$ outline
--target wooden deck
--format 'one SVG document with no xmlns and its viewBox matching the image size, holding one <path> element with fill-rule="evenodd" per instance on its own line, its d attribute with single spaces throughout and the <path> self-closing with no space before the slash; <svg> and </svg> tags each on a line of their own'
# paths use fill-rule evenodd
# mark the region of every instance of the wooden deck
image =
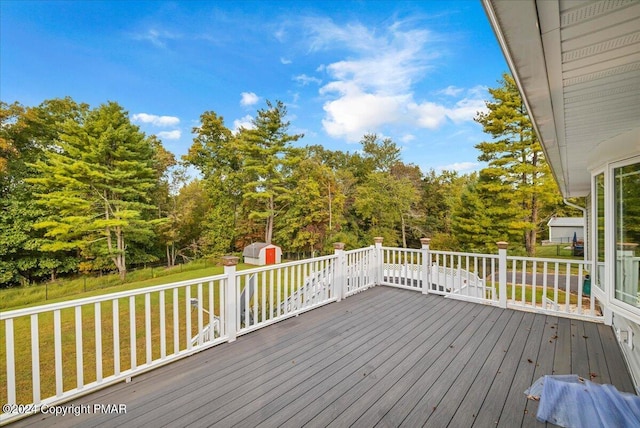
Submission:
<svg viewBox="0 0 640 428">
<path fill-rule="evenodd" d="M 224 344 L 134 378 L 130 383 L 120 383 L 63 405 L 126 404 L 126 414 L 83 414 L 79 416 L 55 416 L 39 414 L 17 422 L 11 426 L 185 426 L 344 427 L 429 426 L 438 427 L 543 426 L 535 420 L 536 402 L 527 400 L 523 392 L 541 375 L 575 373 L 601 383 L 613 383 L 619 390 L 633 392 L 632 383 L 611 328 L 597 324 L 492 307 L 386 287 L 376 287 L 352 297 L 243 336 L 233 343 Z"/>
</svg>

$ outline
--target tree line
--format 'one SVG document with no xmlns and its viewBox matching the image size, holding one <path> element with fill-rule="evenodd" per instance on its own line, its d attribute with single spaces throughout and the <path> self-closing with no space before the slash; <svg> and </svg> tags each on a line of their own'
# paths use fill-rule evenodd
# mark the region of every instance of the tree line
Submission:
<svg viewBox="0 0 640 428">
<path fill-rule="evenodd" d="M 285 252 L 320 254 L 331 252 L 333 242 L 345 242 L 349 249 L 369 245 L 375 236 L 383 236 L 385 245 L 406 247 L 417 246 L 421 237 L 430 236 L 435 248 L 464 251 L 493 251 L 496 240 L 508 240 L 515 249 L 533 256 L 542 228 L 550 216 L 566 211 L 512 77 L 505 74 L 497 88 L 490 89 L 487 113 L 478 113 L 475 119 L 493 139 L 475 145 L 487 166 L 477 173 L 465 174 L 449 171 L 423 173 L 417 165 L 401 161 L 401 149 L 391 139 L 372 134 L 363 135 L 358 151 L 329 150 L 319 145 L 301 146 L 303 135 L 290 133 L 286 107 L 280 100 L 259 109 L 251 125 L 234 132 L 225 126 L 223 117 L 212 111 L 203 112 L 187 154 L 177 160 L 155 135 L 146 135 L 130 121 L 128 111 L 113 101 L 94 108 L 69 98 L 47 100 L 32 108 L 17 103 L 0 103 L 0 282 L 4 287 L 78 272 L 117 271 L 123 280 L 130 265 L 163 260 L 170 266 L 179 261 L 236 253 L 252 242 L 278 243 Z M 197 179 L 187 171 L 197 169 Z"/>
</svg>

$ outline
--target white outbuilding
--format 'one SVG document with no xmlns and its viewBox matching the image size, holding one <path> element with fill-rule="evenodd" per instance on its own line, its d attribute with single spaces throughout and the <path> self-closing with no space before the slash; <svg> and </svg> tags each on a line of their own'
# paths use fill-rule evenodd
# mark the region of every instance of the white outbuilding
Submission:
<svg viewBox="0 0 640 428">
<path fill-rule="evenodd" d="M 547 224 L 549 231 L 549 241 L 559 243 L 571 243 L 575 236 L 578 241 L 584 241 L 584 218 L 580 217 L 576 218 L 556 217 L 552 217 Z"/>
<path fill-rule="evenodd" d="M 275 264 L 281 262 L 282 254 L 281 248 L 275 245 L 261 242 L 253 243 L 244 248 L 243 255 L 244 263 L 258 266 Z"/>
</svg>

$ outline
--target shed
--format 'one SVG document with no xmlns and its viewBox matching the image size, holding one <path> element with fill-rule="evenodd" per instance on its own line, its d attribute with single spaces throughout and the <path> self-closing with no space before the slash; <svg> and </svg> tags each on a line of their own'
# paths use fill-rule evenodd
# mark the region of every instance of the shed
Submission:
<svg viewBox="0 0 640 428">
<path fill-rule="evenodd" d="M 282 254 L 281 248 L 275 245 L 259 242 L 248 245 L 243 251 L 243 259 L 246 264 L 257 265 L 261 266 L 279 263 L 281 262 Z"/>
<path fill-rule="evenodd" d="M 549 231 L 549 241 L 560 243 L 571 243 L 575 235 L 578 241 L 584 241 L 584 219 L 581 217 L 576 218 L 552 217 L 547 224 Z"/>
</svg>

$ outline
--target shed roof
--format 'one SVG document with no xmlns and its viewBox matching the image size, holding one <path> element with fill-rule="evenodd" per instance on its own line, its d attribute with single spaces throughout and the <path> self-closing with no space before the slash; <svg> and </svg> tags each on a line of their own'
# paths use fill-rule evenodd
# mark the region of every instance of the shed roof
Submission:
<svg viewBox="0 0 640 428">
<path fill-rule="evenodd" d="M 243 252 L 243 256 L 254 257 L 252 258 L 257 258 L 261 249 L 267 247 L 269 244 L 262 242 L 257 242 L 249 245 L 244 248 Z"/>
<path fill-rule="evenodd" d="M 550 227 L 584 227 L 584 220 L 582 217 L 574 218 L 554 217 L 549 220 L 548 225 Z"/>
</svg>

